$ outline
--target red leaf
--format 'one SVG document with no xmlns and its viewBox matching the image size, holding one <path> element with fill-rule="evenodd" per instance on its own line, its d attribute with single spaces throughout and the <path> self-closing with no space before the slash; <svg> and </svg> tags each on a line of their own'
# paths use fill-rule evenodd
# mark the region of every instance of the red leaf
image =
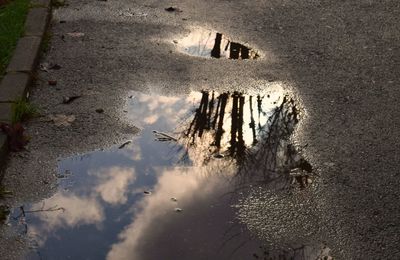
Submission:
<svg viewBox="0 0 400 260">
<path fill-rule="evenodd" d="M 0 123 L 0 128 L 8 137 L 8 145 L 10 150 L 15 152 L 23 150 L 26 145 L 27 145 L 28 141 L 28 137 L 24 135 L 24 130 L 23 126 L 19 123 L 12 125 L 4 123 Z"/>
</svg>

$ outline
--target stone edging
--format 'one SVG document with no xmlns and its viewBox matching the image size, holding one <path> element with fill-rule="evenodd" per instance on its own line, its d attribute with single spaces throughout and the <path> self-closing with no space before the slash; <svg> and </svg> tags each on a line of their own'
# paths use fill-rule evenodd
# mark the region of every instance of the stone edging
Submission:
<svg viewBox="0 0 400 260">
<path fill-rule="evenodd" d="M 0 122 L 5 123 L 11 123 L 12 117 L 12 104 L 15 100 L 26 98 L 29 92 L 29 87 L 32 82 L 33 75 L 38 61 L 41 50 L 41 44 L 50 20 L 51 10 L 51 0 L 31 0 L 32 7 L 30 9 L 26 18 L 25 25 L 24 35 L 19 39 L 10 62 L 6 70 L 6 74 L 0 83 Z M 8 143 L 6 135 L 0 131 L 0 165 L 4 164 L 8 151 Z"/>
</svg>

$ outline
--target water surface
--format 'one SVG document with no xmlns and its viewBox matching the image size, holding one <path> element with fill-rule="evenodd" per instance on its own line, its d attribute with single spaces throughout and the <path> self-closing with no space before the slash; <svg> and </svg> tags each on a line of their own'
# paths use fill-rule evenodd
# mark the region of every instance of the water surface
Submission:
<svg viewBox="0 0 400 260">
<path fill-rule="evenodd" d="M 216 31 L 203 28 L 193 28 L 189 35 L 178 41 L 174 41 L 182 52 L 186 53 L 193 56 L 218 58 L 235 59 L 255 59 L 259 58 L 258 52 L 244 44 L 237 42 L 233 41 L 222 33 Z"/>
<path fill-rule="evenodd" d="M 277 87 L 261 93 L 219 93 L 211 91 L 192 92 L 188 95 L 174 96 L 134 93 L 127 102 L 128 118 L 143 130 L 140 134 L 127 142 L 107 150 L 96 151 L 63 159 L 59 162 L 58 169 L 60 180 L 58 192 L 50 198 L 33 205 L 26 205 L 14 210 L 11 218 L 20 231 L 31 238 L 34 250 L 28 258 L 55 259 L 252 259 L 260 257 L 275 259 L 281 255 L 287 259 L 300 259 L 297 254 L 316 255 L 321 249 L 288 250 L 271 251 L 237 219 L 237 200 L 245 196 L 252 185 L 262 185 L 273 182 L 278 186 L 302 189 L 307 187 L 312 167 L 296 150 L 290 143 L 290 136 L 300 116 L 294 102 Z"/>
</svg>

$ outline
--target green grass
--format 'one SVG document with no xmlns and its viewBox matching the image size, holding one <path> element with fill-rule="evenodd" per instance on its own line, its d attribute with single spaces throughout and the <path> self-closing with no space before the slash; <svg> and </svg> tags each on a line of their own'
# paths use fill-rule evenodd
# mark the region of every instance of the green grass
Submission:
<svg viewBox="0 0 400 260">
<path fill-rule="evenodd" d="M 52 0 L 51 3 L 52 7 L 57 8 L 62 7 L 66 5 L 65 0 Z"/>
<path fill-rule="evenodd" d="M 0 78 L 2 77 L 7 66 L 11 58 L 17 42 L 22 35 L 24 31 L 24 25 L 27 13 L 30 7 L 30 0 L 14 0 L 0 8 Z"/>
<path fill-rule="evenodd" d="M 3 205 L 0 205 L 0 224 L 2 224 L 7 220 L 8 216 L 10 213 L 10 211 L 8 207 Z"/>
<path fill-rule="evenodd" d="M 22 122 L 28 119 L 38 116 L 39 114 L 37 107 L 29 103 L 25 100 L 21 99 L 13 103 L 12 108 L 12 123 L 14 124 L 20 122 Z"/>
<path fill-rule="evenodd" d="M 49 48 L 51 41 L 52 37 L 52 33 L 50 31 L 46 31 L 43 37 L 41 47 L 42 52 L 46 53 L 49 49 Z"/>
</svg>

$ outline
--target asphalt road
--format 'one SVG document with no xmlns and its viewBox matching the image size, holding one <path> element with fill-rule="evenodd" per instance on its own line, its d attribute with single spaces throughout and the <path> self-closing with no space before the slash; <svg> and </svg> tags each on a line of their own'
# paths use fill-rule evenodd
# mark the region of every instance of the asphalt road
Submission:
<svg viewBox="0 0 400 260">
<path fill-rule="evenodd" d="M 288 195 L 258 190 L 244 202 L 241 218 L 255 234 L 282 242 L 305 239 L 326 242 L 336 259 L 400 259 L 400 178 L 400 110 L 398 104 L 400 97 L 399 85 L 400 73 L 400 3 L 395 0 L 321 1 L 287 0 L 255 1 L 218 0 L 152 1 L 95 1 L 69 0 L 68 5 L 54 11 L 50 49 L 41 62 L 58 63 L 62 69 L 39 73 L 39 79 L 31 94 L 31 102 L 39 107 L 43 116 L 27 123 L 27 132 L 32 138 L 26 151 L 11 155 L 3 183 L 15 196 L 8 201 L 12 205 L 38 201 L 51 195 L 56 188 L 55 166 L 58 158 L 106 147 L 119 143 L 139 131 L 136 127 L 125 120 L 122 111 L 130 90 L 168 94 L 184 93 L 205 88 L 220 90 L 245 90 L 259 87 L 261 82 L 282 82 L 290 95 L 296 98 L 303 112 L 302 120 L 292 140 L 300 146 L 306 146 L 303 153 L 313 166 L 316 176 L 312 188 L 299 194 Z M 254 61 L 239 61 L 195 58 L 178 52 L 173 42 L 189 32 L 194 27 L 204 27 L 219 31 L 260 51 L 261 58 Z M 18 259 L 26 247 L 25 243 L 16 241 L 14 235 L 4 227 L 0 248 L 2 259 Z M 77 118 L 70 127 L 57 127 L 46 118 L 52 114 L 72 114 Z M 64 96 L 83 95 L 69 105 L 60 104 Z M 170 6 L 178 7 L 182 12 L 168 12 L 163 9 Z M 48 86 L 47 80 L 57 80 L 57 86 Z M 84 36 L 72 37 L 70 32 L 82 32 Z M 98 108 L 104 109 L 104 113 L 95 113 Z"/>
</svg>

